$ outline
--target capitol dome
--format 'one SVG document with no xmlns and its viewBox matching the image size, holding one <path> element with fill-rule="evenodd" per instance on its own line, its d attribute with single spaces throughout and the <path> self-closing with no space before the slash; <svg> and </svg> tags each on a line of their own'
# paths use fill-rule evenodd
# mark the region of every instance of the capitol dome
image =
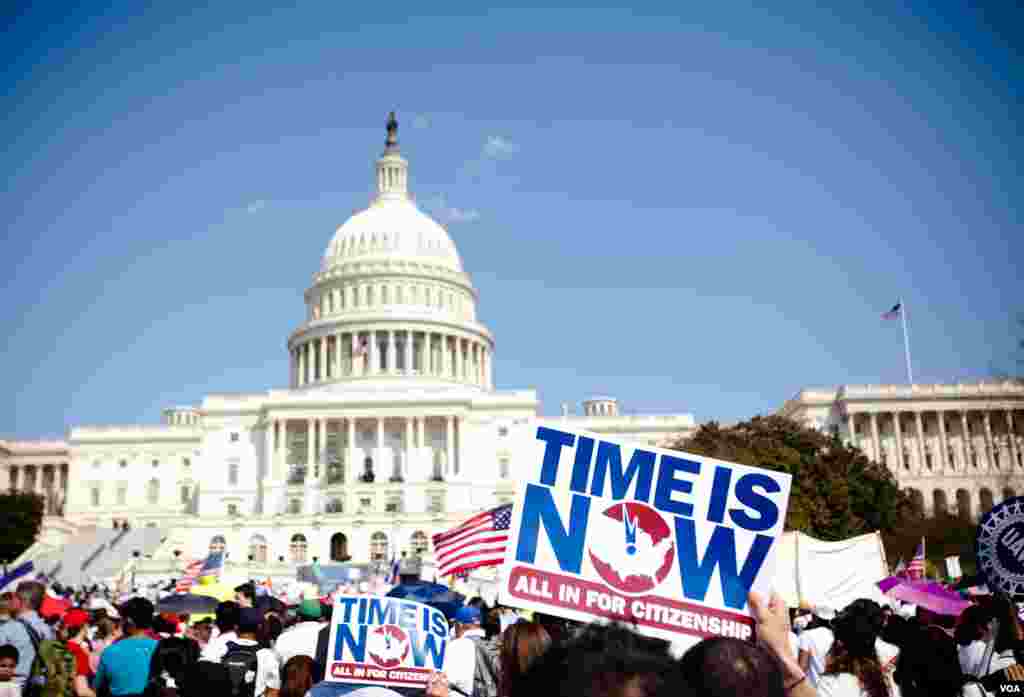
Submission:
<svg viewBox="0 0 1024 697">
<path fill-rule="evenodd" d="M 389 117 L 384 151 L 375 164 L 377 194 L 369 207 L 352 216 L 338 228 L 327 247 L 311 287 L 305 292 L 306 314 L 304 322 L 288 338 L 291 371 L 290 384 L 294 388 L 358 380 L 413 380 L 423 386 L 453 385 L 492 390 L 491 365 L 494 343 L 490 333 L 476 318 L 477 293 L 446 230 L 417 207 L 408 190 L 408 164 L 398 150 L 397 121 L 392 113 Z"/>
</svg>

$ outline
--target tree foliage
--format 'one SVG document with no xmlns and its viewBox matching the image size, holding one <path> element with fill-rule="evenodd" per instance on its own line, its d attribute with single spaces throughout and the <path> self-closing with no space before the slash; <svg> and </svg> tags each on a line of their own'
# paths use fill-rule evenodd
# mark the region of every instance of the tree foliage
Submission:
<svg viewBox="0 0 1024 697">
<path fill-rule="evenodd" d="M 919 520 L 908 497 L 901 491 L 887 467 L 868 459 L 860 449 L 846 445 L 836 437 L 827 435 L 781 416 L 757 417 L 727 428 L 712 422 L 700 426 L 693 436 L 669 443 L 668 447 L 696 454 L 788 473 L 794 478 L 785 524 L 788 530 L 798 530 L 823 540 L 837 540 L 877 530 L 892 532 L 903 529 L 907 520 Z"/>
<path fill-rule="evenodd" d="M 28 493 L 12 493 L 8 494 L 0 494 L 0 528 L 3 532 L 0 536 L 0 559 L 11 562 L 34 542 L 41 528 L 44 511 L 44 499 L 40 495 Z"/>
</svg>

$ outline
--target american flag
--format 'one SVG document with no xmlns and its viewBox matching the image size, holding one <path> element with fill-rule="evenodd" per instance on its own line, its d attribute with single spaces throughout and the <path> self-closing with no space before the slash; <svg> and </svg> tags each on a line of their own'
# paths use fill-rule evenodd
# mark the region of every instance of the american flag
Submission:
<svg viewBox="0 0 1024 697">
<path fill-rule="evenodd" d="M 913 557 L 907 567 L 907 574 L 913 580 L 918 580 L 924 577 L 925 569 L 925 542 L 923 537 L 921 541 L 917 547 Z"/>
<path fill-rule="evenodd" d="M 901 313 L 902 306 L 902 302 L 897 302 L 889 311 L 882 314 L 881 317 L 883 320 L 887 320 L 899 318 Z"/>
<path fill-rule="evenodd" d="M 460 525 L 448 531 L 433 536 L 435 552 L 439 567 L 438 573 L 443 576 L 461 573 L 477 567 L 503 564 L 508 540 L 512 513 L 512 504 L 506 504 L 474 516 Z"/>
<path fill-rule="evenodd" d="M 175 588 L 175 593 L 187 593 L 190 589 L 199 575 L 205 561 L 201 559 L 191 561 L 186 567 L 184 574 L 176 583 Z"/>
</svg>

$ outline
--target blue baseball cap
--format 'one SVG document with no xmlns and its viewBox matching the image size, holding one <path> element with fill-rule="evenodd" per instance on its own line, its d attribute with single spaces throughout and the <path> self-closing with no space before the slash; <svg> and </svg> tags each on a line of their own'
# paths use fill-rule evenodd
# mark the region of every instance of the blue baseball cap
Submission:
<svg viewBox="0 0 1024 697">
<path fill-rule="evenodd" d="M 468 606 L 463 606 L 456 611 L 454 619 L 457 623 L 469 625 L 479 625 L 481 622 L 481 614 L 479 608 Z"/>
</svg>

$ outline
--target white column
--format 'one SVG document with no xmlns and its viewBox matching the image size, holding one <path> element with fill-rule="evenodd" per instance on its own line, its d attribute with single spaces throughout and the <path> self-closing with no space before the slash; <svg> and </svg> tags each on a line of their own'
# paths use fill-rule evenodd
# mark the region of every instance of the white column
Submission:
<svg viewBox="0 0 1024 697">
<path fill-rule="evenodd" d="M 876 462 L 881 462 L 881 443 L 880 441 L 877 414 L 874 412 L 870 412 L 870 421 L 874 454 L 874 458 Z"/>
<path fill-rule="evenodd" d="M 319 380 L 322 381 L 326 379 L 326 337 L 321 337 L 317 340 L 319 357 L 318 361 L 319 373 Z"/>
<path fill-rule="evenodd" d="M 359 465 L 356 461 L 355 422 L 354 418 L 350 417 L 346 419 L 347 425 L 347 442 L 346 446 L 349 453 L 347 467 L 348 471 L 347 476 L 354 477 L 358 477 L 358 469 Z"/>
<path fill-rule="evenodd" d="M 343 344 L 342 333 L 338 332 L 335 336 L 335 357 L 333 374 L 336 379 L 342 375 L 342 354 Z"/>
<path fill-rule="evenodd" d="M 901 428 L 900 412 L 896 410 L 893 414 L 893 421 L 894 425 L 897 449 L 897 454 L 896 461 L 898 470 L 902 471 L 905 465 L 904 460 L 904 455 Z"/>
<path fill-rule="evenodd" d="M 301 386 L 305 385 L 305 344 L 301 342 L 297 348 L 297 362 L 298 372 L 297 385 Z"/>
<path fill-rule="evenodd" d="M 317 457 L 316 459 L 319 466 L 319 479 L 326 479 L 326 459 L 325 455 L 326 451 L 327 433 L 327 419 L 322 417 L 319 421 L 319 435 L 316 453 Z"/>
<path fill-rule="evenodd" d="M 376 445 L 374 459 L 374 471 L 376 476 L 380 477 L 383 470 L 383 456 L 384 434 L 384 419 L 379 417 L 376 421 L 377 426 L 376 433 Z"/>
<path fill-rule="evenodd" d="M 431 476 L 432 461 L 427 462 L 426 468 L 422 466 L 425 458 L 429 460 L 430 456 L 429 452 L 426 446 L 425 435 L 425 425 L 426 417 L 417 417 L 418 436 L 417 440 L 419 457 L 418 458 L 418 465 L 424 474 L 423 481 L 429 481 Z"/>
<path fill-rule="evenodd" d="M 411 330 L 406 330 L 405 335 L 405 375 L 412 375 L 414 372 L 413 367 L 414 363 L 413 358 L 414 350 L 413 352 L 414 332 Z"/>
<path fill-rule="evenodd" d="M 970 469 L 972 464 L 970 435 L 968 418 L 966 411 L 960 411 L 961 421 L 961 434 L 962 432 L 961 442 L 964 466 L 965 471 Z"/>
<path fill-rule="evenodd" d="M 924 430 L 921 412 L 918 410 L 914 411 L 917 432 L 916 436 L 917 440 L 918 460 L 918 464 L 917 471 L 920 472 L 924 470 L 926 460 L 925 455 Z"/>
<path fill-rule="evenodd" d="M 287 450 L 286 448 L 287 428 L 288 420 L 278 420 L 275 422 L 277 431 L 277 438 L 275 456 L 273 466 L 273 478 L 276 482 L 281 480 L 281 470 Z"/>
<path fill-rule="evenodd" d="M 393 374 L 397 373 L 397 352 L 395 332 L 394 330 L 388 330 L 388 344 L 386 364 L 387 372 Z"/>
<path fill-rule="evenodd" d="M 1008 429 L 1007 429 L 1009 444 L 1011 463 L 1010 468 L 1017 467 L 1017 457 L 1018 449 L 1016 441 L 1016 436 L 1014 428 L 1013 411 L 1010 409 L 1005 409 L 1005 415 Z"/>
<path fill-rule="evenodd" d="M 855 431 L 855 416 L 851 413 L 847 413 L 847 423 L 849 438 L 849 442 L 850 446 L 857 446 L 857 441 Z"/>
<path fill-rule="evenodd" d="M 983 420 L 985 432 L 986 446 L 987 456 L 986 454 L 987 463 L 987 467 L 990 471 L 994 467 L 995 447 L 991 428 L 990 411 L 986 410 L 983 413 Z"/>
<path fill-rule="evenodd" d="M 314 465 L 316 461 L 314 440 L 316 433 L 316 423 L 315 419 L 309 418 L 307 421 L 307 477 L 312 473 Z"/>
<path fill-rule="evenodd" d="M 264 478 L 272 478 L 274 471 L 275 456 L 274 439 L 276 422 L 268 417 L 266 424 L 265 442 L 266 444 L 264 454 L 266 465 Z"/>
<path fill-rule="evenodd" d="M 451 357 L 448 344 L 449 337 L 443 333 L 441 336 L 442 358 L 442 375 L 446 378 L 452 377 L 451 362 Z"/>
<path fill-rule="evenodd" d="M 411 469 L 410 465 L 413 451 L 413 418 L 405 418 L 405 436 L 402 475 L 407 482 L 410 478 Z"/>
<path fill-rule="evenodd" d="M 941 462 L 940 471 L 947 471 L 949 468 L 949 463 L 951 458 L 951 454 L 949 450 L 948 436 L 946 428 L 945 412 L 940 410 L 935 413 L 938 419 L 940 438 L 941 456 L 940 454 Z"/>
<path fill-rule="evenodd" d="M 454 416 L 445 416 L 446 426 L 446 457 L 444 474 L 446 478 L 450 477 L 454 467 Z"/>
</svg>

